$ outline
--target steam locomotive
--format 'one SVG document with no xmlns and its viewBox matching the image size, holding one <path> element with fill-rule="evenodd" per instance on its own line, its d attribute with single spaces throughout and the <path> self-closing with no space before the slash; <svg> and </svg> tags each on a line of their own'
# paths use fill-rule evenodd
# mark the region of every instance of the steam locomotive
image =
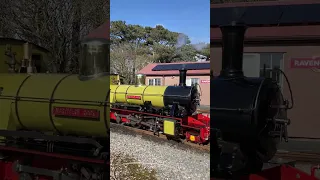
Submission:
<svg viewBox="0 0 320 180">
<path fill-rule="evenodd" d="M 109 41 L 102 39 L 85 39 L 81 45 L 80 68 L 80 75 L 64 74 L 52 74 L 0 73 L 0 114 L 1 118 L 0 127 L 0 179 L 11 179 L 16 180 L 21 178 L 30 179 L 41 179 L 46 180 L 59 178 L 61 180 L 77 180 L 83 177 L 94 180 L 103 180 L 108 178 L 110 173 L 108 165 L 110 144 L 109 133 L 110 108 L 109 101 L 110 91 L 109 60 Z M 30 57 L 30 50 L 26 47 L 24 56 L 27 61 Z"/>
<path fill-rule="evenodd" d="M 180 77 L 181 81 L 179 86 L 149 86 L 141 85 L 135 86 L 125 85 L 111 85 L 110 88 L 111 89 L 110 96 L 110 103 L 116 108 L 125 107 L 130 110 L 142 111 L 150 113 L 154 113 L 163 115 L 167 116 L 180 117 L 191 115 L 196 111 L 199 104 L 199 94 L 197 88 L 194 86 L 186 86 L 185 81 L 186 74 L 186 70 L 182 69 L 180 72 Z"/>
<path fill-rule="evenodd" d="M 0 127 L 0 180 L 10 178 L 15 180 L 23 177 L 32 179 L 37 178 L 47 180 L 57 177 L 62 177 L 62 179 L 75 180 L 84 176 L 88 179 L 97 180 L 102 180 L 109 176 L 109 148 L 110 142 L 109 135 L 110 119 L 120 123 L 151 130 L 158 134 L 162 132 L 170 138 L 177 140 L 183 138 L 198 143 L 209 143 L 209 118 L 201 114 L 195 114 L 199 101 L 199 94 L 197 88 L 192 86 L 186 86 L 186 69 L 180 69 L 180 86 L 146 86 L 142 84 L 132 85 L 123 85 L 115 83 L 120 78 L 109 73 L 109 42 L 102 39 L 86 39 L 81 43 L 80 60 L 80 69 L 78 75 L 68 74 L 14 73 L 0 73 L 0 114 L 1 118 Z M 30 63 L 31 50 L 25 45 L 23 62 L 19 72 L 30 72 L 32 63 Z M 16 169 L 14 172 L 8 169 Z M 30 64 L 26 68 L 25 64 Z"/>
<path fill-rule="evenodd" d="M 180 81 L 179 86 L 148 86 L 144 85 L 145 79 L 143 75 L 137 75 L 136 80 L 136 85 L 110 85 L 111 121 L 143 129 L 153 131 L 155 135 L 159 135 L 161 133 L 165 134 L 169 139 L 180 140 L 185 139 L 192 142 L 202 144 L 209 144 L 210 126 L 209 128 L 210 121 L 209 117 L 196 112 L 200 102 L 199 92 L 196 86 L 186 86 L 186 75 L 187 69 L 183 68 L 178 70 L 180 71 Z"/>
<path fill-rule="evenodd" d="M 278 143 L 283 139 L 288 142 L 287 125 L 291 124 L 287 116 L 287 111 L 292 108 L 288 100 L 284 99 L 279 86 L 276 82 L 269 78 L 262 77 L 258 78 L 249 78 L 244 76 L 242 68 L 243 48 L 245 31 L 247 27 L 243 24 L 238 22 L 232 22 L 230 25 L 222 26 L 221 29 L 223 37 L 222 68 L 219 76 L 211 80 L 211 95 L 210 112 L 213 119 L 211 122 L 212 131 L 211 136 L 212 141 L 211 150 L 211 178 L 239 179 L 243 176 L 261 172 L 264 163 L 268 162 L 276 153 Z M 277 169 L 277 173 L 272 172 L 263 177 L 270 179 L 276 179 L 280 169 Z M 289 89 L 291 89 L 290 84 L 285 74 L 281 70 L 277 70 L 283 74 L 288 83 Z M 293 105 L 293 99 L 291 93 L 291 100 Z"/>
</svg>

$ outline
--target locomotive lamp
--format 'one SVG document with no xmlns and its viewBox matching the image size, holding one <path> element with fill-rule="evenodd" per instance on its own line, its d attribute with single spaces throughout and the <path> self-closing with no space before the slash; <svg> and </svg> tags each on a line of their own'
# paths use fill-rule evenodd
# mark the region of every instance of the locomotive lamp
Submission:
<svg viewBox="0 0 320 180">
<path fill-rule="evenodd" d="M 214 128 L 210 138 L 214 141 L 211 147 L 212 158 L 211 173 L 212 177 L 236 177 L 240 175 L 258 172 L 261 171 L 264 162 L 268 162 L 276 153 L 279 140 L 283 138 L 287 140 L 287 126 L 290 122 L 286 115 L 289 108 L 287 101 L 284 100 L 279 86 L 276 82 L 269 78 L 260 77 L 254 78 L 248 78 L 244 76 L 242 68 L 244 36 L 247 28 L 244 24 L 234 22 L 230 25 L 220 27 L 222 34 L 222 69 L 219 76 L 211 80 L 211 94 L 210 111 L 212 119 L 210 126 Z"/>
<path fill-rule="evenodd" d="M 110 66 L 109 65 L 109 58 L 110 44 L 108 40 L 99 38 L 88 38 L 84 40 L 83 40 L 81 44 L 80 51 L 80 58 L 79 63 L 80 61 L 79 79 L 82 80 L 87 80 L 107 75 L 109 75 Z"/>
</svg>

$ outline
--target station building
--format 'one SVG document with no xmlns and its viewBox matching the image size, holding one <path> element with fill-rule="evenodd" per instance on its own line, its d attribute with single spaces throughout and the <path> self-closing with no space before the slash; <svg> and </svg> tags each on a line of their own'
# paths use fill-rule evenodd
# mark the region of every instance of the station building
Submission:
<svg viewBox="0 0 320 180">
<path fill-rule="evenodd" d="M 289 117 L 291 120 L 291 124 L 288 129 L 290 138 L 320 138 L 320 133 L 319 129 L 320 125 L 320 23 L 320 1 L 314 0 L 304 0 L 300 1 L 288 1 L 266 2 L 243 3 L 211 4 L 211 68 L 214 75 L 218 75 L 221 69 L 222 49 L 222 37 L 219 25 L 227 24 L 234 20 L 246 23 L 249 27 L 246 33 L 244 45 L 244 50 L 243 67 L 245 75 L 251 77 L 267 76 L 276 80 L 283 89 L 284 96 L 290 100 L 290 91 L 284 77 L 279 73 L 271 70 L 275 68 L 279 68 L 285 72 L 290 82 L 291 88 L 293 93 L 294 105 L 293 109 L 289 111 Z"/>
<path fill-rule="evenodd" d="M 4 38 L 0 37 L 0 73 L 8 73 L 9 71 L 9 64 L 13 63 L 16 67 L 12 68 L 17 70 L 20 68 L 22 59 L 23 60 L 25 60 L 25 65 L 27 65 L 29 57 L 30 58 L 32 59 L 32 66 L 35 67 L 36 72 L 41 73 L 45 73 L 49 70 L 47 66 L 48 62 L 50 62 L 51 58 L 52 58 L 49 51 L 48 50 L 44 48 L 29 42 L 22 40 L 10 38 Z"/>
<path fill-rule="evenodd" d="M 138 72 L 138 73 L 146 76 L 146 85 L 167 86 L 179 85 L 179 70 L 175 70 L 181 68 L 177 67 L 181 65 L 189 66 L 187 72 L 187 77 L 186 82 L 187 86 L 196 85 L 200 91 L 200 95 L 201 100 L 200 102 L 201 106 L 210 106 L 210 62 L 192 62 L 170 63 L 155 63 L 149 64 Z"/>
</svg>

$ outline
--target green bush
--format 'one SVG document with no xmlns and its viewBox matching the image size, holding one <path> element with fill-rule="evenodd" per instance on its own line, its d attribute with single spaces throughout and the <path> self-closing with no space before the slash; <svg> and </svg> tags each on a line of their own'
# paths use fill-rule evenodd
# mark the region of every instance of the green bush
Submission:
<svg viewBox="0 0 320 180">
<path fill-rule="evenodd" d="M 136 159 L 127 155 L 123 153 L 111 153 L 110 162 L 110 179 L 113 180 L 157 180 L 156 173 L 157 172 L 153 169 L 148 169 L 139 163 L 138 163 Z"/>
</svg>

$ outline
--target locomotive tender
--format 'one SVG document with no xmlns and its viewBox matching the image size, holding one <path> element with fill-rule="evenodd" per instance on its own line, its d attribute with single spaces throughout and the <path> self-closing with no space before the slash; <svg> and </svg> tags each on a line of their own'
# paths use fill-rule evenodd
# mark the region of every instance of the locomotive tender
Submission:
<svg viewBox="0 0 320 180">
<path fill-rule="evenodd" d="M 143 75 L 137 75 L 136 80 L 137 81 L 136 85 L 110 85 L 111 120 L 128 125 L 153 131 L 156 134 L 163 133 L 170 139 L 180 140 L 185 138 L 189 141 L 201 144 L 209 144 L 209 129 L 210 118 L 196 112 L 200 102 L 199 92 L 196 86 L 186 86 L 186 75 L 187 69 L 182 66 L 182 68 L 176 69 L 180 71 L 180 79 L 179 86 L 148 86 L 144 85 L 145 80 Z"/>
<path fill-rule="evenodd" d="M 29 179 L 41 178 L 45 180 L 60 178 L 58 180 L 78 180 L 81 176 L 87 179 L 102 180 L 109 178 L 109 169 L 108 165 L 110 144 L 109 133 L 110 110 L 109 101 L 110 90 L 109 61 L 109 41 L 102 39 L 86 39 L 81 43 L 80 66 L 80 75 L 64 74 L 27 74 L 23 73 L 15 74 L 0 73 L 0 114 L 1 118 L 0 125 L 0 179 L 18 179 L 23 177 Z M 25 53 L 25 59 L 31 58 L 26 48 Z"/>
</svg>

